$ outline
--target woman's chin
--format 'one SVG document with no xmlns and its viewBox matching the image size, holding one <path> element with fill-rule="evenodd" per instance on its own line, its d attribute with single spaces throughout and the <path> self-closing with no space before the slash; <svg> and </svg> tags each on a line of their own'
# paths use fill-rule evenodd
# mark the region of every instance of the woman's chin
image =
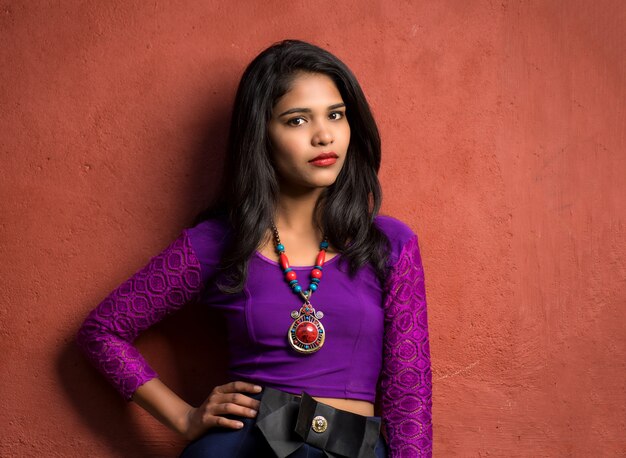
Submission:
<svg viewBox="0 0 626 458">
<path fill-rule="evenodd" d="M 292 183 L 280 183 L 280 189 L 281 193 L 285 193 L 294 194 L 294 193 L 301 194 L 310 192 L 326 188 L 333 185 L 336 181 L 337 177 L 333 176 L 325 179 L 308 180 L 304 182 Z"/>
</svg>

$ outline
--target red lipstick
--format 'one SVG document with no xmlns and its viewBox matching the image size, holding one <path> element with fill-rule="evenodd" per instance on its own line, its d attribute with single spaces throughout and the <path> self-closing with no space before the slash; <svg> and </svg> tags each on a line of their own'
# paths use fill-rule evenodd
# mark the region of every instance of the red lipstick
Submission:
<svg viewBox="0 0 626 458">
<path fill-rule="evenodd" d="M 319 166 L 327 166 L 331 165 L 335 163 L 338 156 L 335 152 L 327 152 L 326 153 L 322 153 L 310 161 L 309 162 L 314 165 Z"/>
</svg>

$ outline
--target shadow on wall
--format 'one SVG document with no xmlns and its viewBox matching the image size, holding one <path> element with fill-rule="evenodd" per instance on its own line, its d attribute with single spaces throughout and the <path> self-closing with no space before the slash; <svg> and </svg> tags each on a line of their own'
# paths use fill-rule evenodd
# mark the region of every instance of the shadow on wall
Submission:
<svg viewBox="0 0 626 458">
<path fill-rule="evenodd" d="M 212 388 L 227 381 L 227 350 L 224 320 L 200 302 L 191 302 L 180 310 L 156 324 L 138 337 L 137 344 L 141 352 L 170 388 L 191 405 L 199 405 L 209 394 Z M 171 456 L 186 445 L 186 441 L 174 433 L 165 432 L 155 437 L 155 432 L 161 427 L 155 419 L 155 429 L 146 429 L 132 413 L 129 404 L 119 395 L 99 372 L 91 366 L 74 343 L 78 327 L 97 303 L 89 304 L 75 304 L 78 323 L 73 335 L 67 336 L 68 344 L 60 350 L 56 363 L 58 379 L 69 401 L 85 424 L 93 431 L 94 437 L 99 437 L 116 456 Z M 204 105 L 211 107 L 211 119 L 202 120 L 198 113 L 189 113 L 190 125 L 207 126 L 199 135 L 198 147 L 189 152 L 191 168 L 184 173 L 186 178 L 180 185 L 186 197 L 179 207 L 185 208 L 191 217 L 177 225 L 179 229 L 190 227 L 197 213 L 209 204 L 217 188 L 223 168 L 229 117 L 223 114 L 231 112 L 230 100 L 217 99 L 214 91 Z M 167 359 L 155 349 L 154 342 L 167 347 Z M 230 84 L 223 83 L 221 94 L 233 92 Z M 149 189 L 144 199 L 148 203 L 152 198 Z M 77 451 L 80 455 L 89 454 L 88 450 Z M 153 181 L 157 186 L 159 180 Z"/>
<path fill-rule="evenodd" d="M 141 352 L 162 377 L 166 372 L 170 375 L 164 380 L 169 387 L 191 405 L 199 405 L 208 395 L 213 387 L 226 382 L 227 364 L 225 326 L 221 318 L 198 301 L 189 304 L 143 333 L 137 340 Z M 91 366 L 74 343 L 74 336 L 70 336 L 70 342 L 60 351 L 56 365 L 59 379 L 67 397 L 84 423 L 107 444 L 109 449 L 118 452 L 119 456 L 163 456 L 163 441 L 155 441 L 154 433 L 150 434 L 135 421 L 127 403 L 112 387 L 98 371 Z M 159 365 L 157 352 L 151 352 L 147 344 L 155 340 L 164 340 L 168 348 L 168 361 L 173 361 L 165 371 L 163 362 Z M 166 445 L 182 450 L 187 442 L 181 437 L 180 442 Z"/>
</svg>

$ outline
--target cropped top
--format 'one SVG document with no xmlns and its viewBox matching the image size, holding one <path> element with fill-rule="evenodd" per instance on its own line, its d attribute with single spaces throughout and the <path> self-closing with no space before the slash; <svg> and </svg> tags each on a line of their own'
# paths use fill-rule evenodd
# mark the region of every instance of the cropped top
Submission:
<svg viewBox="0 0 626 458">
<path fill-rule="evenodd" d="M 297 394 L 306 391 L 312 396 L 363 400 L 374 402 L 379 397 L 391 457 L 430 456 L 432 447 L 431 396 L 431 376 L 424 278 L 417 237 L 407 225 L 392 217 L 376 216 L 375 223 L 391 242 L 390 273 L 383 285 L 378 279 L 372 266 L 364 265 L 352 279 L 341 253 L 326 261 L 323 267 L 323 279 L 310 301 L 316 310 L 325 313 L 321 320 L 326 332 L 325 344 L 318 352 L 306 355 L 295 352 L 287 343 L 287 331 L 293 321 L 289 313 L 300 308 L 302 301 L 285 282 L 279 264 L 256 251 L 250 260 L 247 280 L 242 293 L 224 295 L 217 287 L 219 260 L 230 235 L 226 221 L 208 220 L 185 230 L 168 247 L 112 292 L 88 315 L 77 335 L 78 344 L 90 360 L 107 378 L 126 400 L 130 400 L 138 387 L 158 375 L 132 344 L 138 334 L 192 300 L 199 300 L 223 314 L 227 325 L 230 380 L 243 380 Z M 313 266 L 292 266 L 303 283 Z M 301 370 L 303 361 L 308 362 L 306 372 Z"/>
</svg>

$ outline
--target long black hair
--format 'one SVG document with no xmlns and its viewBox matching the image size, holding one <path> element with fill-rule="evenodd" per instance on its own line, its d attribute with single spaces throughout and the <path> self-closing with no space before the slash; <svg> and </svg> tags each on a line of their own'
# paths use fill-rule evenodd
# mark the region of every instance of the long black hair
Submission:
<svg viewBox="0 0 626 458">
<path fill-rule="evenodd" d="M 320 73 L 332 78 L 346 105 L 346 115 L 352 133 L 345 162 L 335 182 L 321 193 L 315 207 L 315 220 L 332 245 L 341 253 L 344 262 L 348 262 L 350 276 L 354 275 L 364 264 L 371 263 L 381 281 L 385 279 L 389 245 L 388 238 L 372 223 L 381 206 L 382 194 L 377 175 L 381 159 L 381 148 L 379 132 L 364 94 L 356 78 L 344 63 L 327 51 L 309 43 L 296 40 L 285 40 L 269 47 L 259 54 L 244 71 L 236 94 L 229 132 L 225 169 L 219 194 L 215 203 L 197 217 L 195 223 L 210 218 L 224 218 L 229 224 L 232 236 L 222 255 L 220 269 L 226 274 L 217 284 L 223 293 L 236 293 L 242 290 L 246 281 L 249 260 L 267 234 L 275 214 L 279 191 L 278 179 L 271 161 L 270 146 L 267 128 L 275 104 L 288 91 L 293 80 L 301 73 Z"/>
</svg>

